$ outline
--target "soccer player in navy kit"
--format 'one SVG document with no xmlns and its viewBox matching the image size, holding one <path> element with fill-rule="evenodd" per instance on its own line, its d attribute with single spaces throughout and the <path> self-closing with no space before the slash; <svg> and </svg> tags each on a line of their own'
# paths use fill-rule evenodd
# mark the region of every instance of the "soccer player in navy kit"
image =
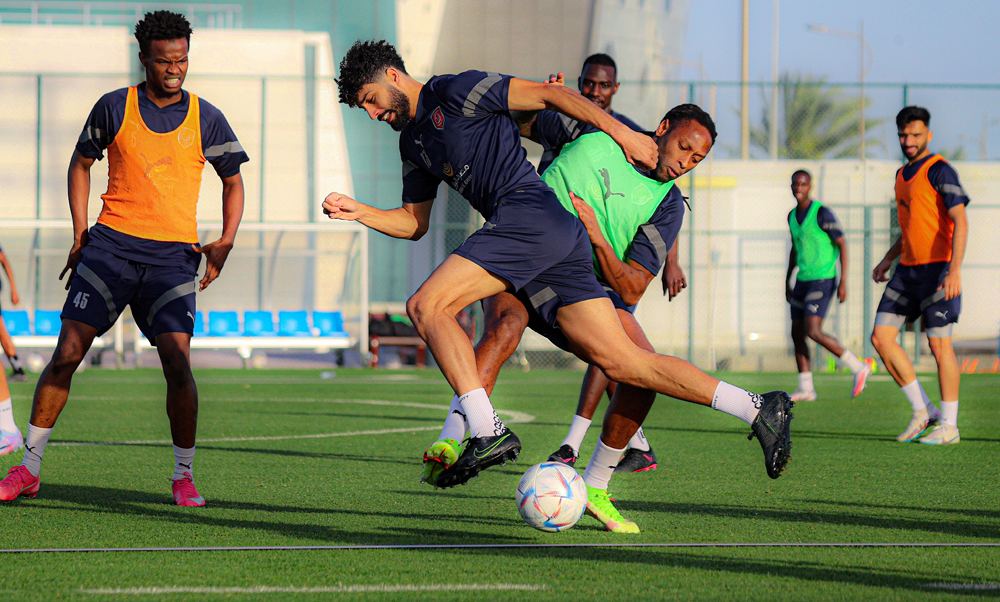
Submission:
<svg viewBox="0 0 1000 602">
<path fill-rule="evenodd" d="M 480 380 L 471 343 L 454 316 L 474 301 L 505 291 L 516 291 L 525 296 L 543 320 L 560 330 L 577 354 L 600 367 L 613 380 L 621 384 L 605 419 L 601 439 L 590 464 L 598 465 L 588 484 L 607 498 L 606 486 L 628 440 L 648 413 L 649 405 L 617 404 L 623 387 L 634 386 L 714 407 L 756 425 L 753 432 L 761 438 L 769 473 L 776 479 L 787 461 L 791 401 L 783 391 L 759 396 L 706 376 L 685 361 L 641 350 L 630 341 L 607 295 L 594 276 L 589 238 L 579 219 L 564 209 L 528 163 L 510 112 L 555 109 L 599 127 L 621 146 L 627 160 L 653 169 L 657 164 L 657 147 L 649 137 L 632 131 L 578 94 L 561 86 L 526 81 L 498 74 L 472 71 L 452 76 L 436 76 L 423 85 L 408 75 L 396 49 L 384 41 L 356 42 L 340 63 L 340 100 L 401 132 L 400 149 L 403 165 L 403 207 L 384 211 L 334 192 L 322 204 L 331 219 L 357 220 L 378 231 L 399 238 L 418 239 L 427 231 L 431 206 L 439 183 L 445 180 L 482 214 L 487 223 L 446 259 L 407 302 L 408 312 L 422 338 L 427 341 L 469 422 L 470 440 L 460 458 L 437 479 L 440 487 L 462 484 L 485 468 L 517 458 L 521 442 L 498 418 Z"/>
<path fill-rule="evenodd" d="M 807 337 L 817 342 L 843 361 L 854 374 L 852 397 L 861 394 L 872 369 L 850 351 L 843 348 L 837 339 L 822 331 L 822 325 L 835 291 L 840 304 L 847 300 L 847 279 L 848 259 L 847 244 L 841 224 L 829 208 L 810 198 L 811 174 L 805 170 L 798 170 L 792 174 L 791 188 L 796 204 L 787 217 L 793 244 L 791 251 L 785 281 L 787 302 L 791 305 L 792 335 L 799 378 L 798 389 L 791 395 L 792 401 L 814 401 L 818 398 L 813 383 Z M 836 265 L 838 261 L 841 267 L 840 281 L 838 286 Z M 793 273 L 798 268 L 794 289 L 790 284 Z"/>
<path fill-rule="evenodd" d="M 38 382 L 25 441 L 25 458 L 0 484 L 0 500 L 38 494 L 41 460 L 52 429 L 68 398 L 72 376 L 96 336 L 108 331 L 128 304 L 141 331 L 157 348 L 167 385 L 166 404 L 174 447 L 172 494 L 177 506 L 201 506 L 206 503 L 193 484 L 198 395 L 190 365 L 190 340 L 193 332 L 198 268 L 203 254 L 207 265 L 199 286 L 202 291 L 219 275 L 232 248 L 243 211 L 244 193 L 240 165 L 249 159 L 219 109 L 181 89 L 187 72 L 191 26 L 183 15 L 162 10 L 146 14 L 134 27 L 146 78 L 143 84 L 107 93 L 95 104 L 79 139 L 69 167 L 69 196 L 75 239 L 60 279 L 69 271 L 67 299 L 62 312 L 62 325 L 57 346 Z M 219 240 L 198 246 L 196 210 L 204 162 L 211 163 L 222 181 L 223 231 Z M 103 156 L 108 151 L 109 183 L 98 224 L 86 229 L 91 165 Z"/>
</svg>

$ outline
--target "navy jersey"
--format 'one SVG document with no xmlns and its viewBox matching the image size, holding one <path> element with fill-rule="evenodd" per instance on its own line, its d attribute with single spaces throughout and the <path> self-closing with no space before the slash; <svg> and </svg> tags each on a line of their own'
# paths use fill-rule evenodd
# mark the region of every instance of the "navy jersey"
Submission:
<svg viewBox="0 0 1000 602">
<path fill-rule="evenodd" d="M 424 85 L 418 99 L 415 117 L 401 133 L 399 146 L 403 167 L 403 203 L 418 203 L 434 200 L 439 182 L 444 181 L 463 196 L 486 220 L 492 216 L 502 198 L 518 189 L 547 189 L 526 158 L 526 152 L 520 143 L 520 132 L 512 118 L 508 106 L 509 76 L 478 71 L 469 71 L 456 75 L 435 76 Z"/>
<path fill-rule="evenodd" d="M 142 239 L 119 232 L 101 224 L 97 224 L 91 229 L 90 243 L 118 256 L 138 262 L 164 266 L 196 263 L 201 257 L 192 251 L 189 244 Z M 202 153 L 221 178 L 232 177 L 240 172 L 240 165 L 249 159 L 223 114 L 204 99 L 199 97 Z M 98 160 L 103 159 L 105 150 L 114 140 L 123 122 L 128 88 L 123 88 L 104 94 L 93 107 L 77 143 L 76 150 L 81 156 Z M 182 100 L 161 109 L 146 96 L 142 84 L 137 88 L 140 113 L 146 126 L 155 133 L 166 133 L 177 129 L 185 119 L 189 109 L 190 95 L 182 90 Z"/>
<path fill-rule="evenodd" d="M 592 125 L 571 118 L 558 112 L 545 110 L 537 114 L 534 128 L 539 142 L 543 148 L 543 152 L 538 169 L 539 174 L 544 172 L 560 153 L 564 145 L 582 136 L 600 130 Z M 610 115 L 634 131 L 643 132 L 643 128 L 623 114 L 611 111 Z"/>
<path fill-rule="evenodd" d="M 844 236 L 844 229 L 835 215 L 831 210 L 823 204 L 817 212 L 817 221 L 820 228 L 827 233 L 831 241 L 835 242 Z M 809 211 L 811 205 L 804 210 L 800 210 L 797 206 L 792 211 L 798 224 L 801 225 Z"/>
<path fill-rule="evenodd" d="M 659 272 L 666 260 L 667 253 L 673 245 L 679 233 L 683 220 L 685 211 L 684 198 L 679 188 L 675 183 L 648 221 L 639 228 L 626 255 L 626 260 L 633 260 L 654 275 Z"/>
<path fill-rule="evenodd" d="M 945 206 L 948 210 L 960 204 L 968 205 L 970 200 L 959 179 L 957 172 L 951 164 L 945 161 L 939 161 L 929 168 L 927 174 L 928 180 L 937 192 L 942 195 L 942 199 Z M 935 154 L 931 154 L 915 163 L 906 165 L 901 168 L 903 178 L 908 181 L 912 180 L 923 164 Z"/>
</svg>

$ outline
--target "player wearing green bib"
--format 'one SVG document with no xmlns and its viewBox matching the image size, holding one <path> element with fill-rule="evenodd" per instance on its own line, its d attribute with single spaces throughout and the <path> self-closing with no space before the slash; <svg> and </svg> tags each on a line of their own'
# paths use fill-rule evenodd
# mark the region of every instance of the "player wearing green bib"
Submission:
<svg viewBox="0 0 1000 602">
<path fill-rule="evenodd" d="M 791 306 L 792 327 L 791 331 L 799 375 L 799 387 L 792 395 L 792 401 L 812 401 L 818 398 L 813 383 L 807 337 L 821 345 L 843 361 L 854 373 L 852 397 L 861 393 L 871 372 L 870 366 L 842 347 L 836 338 L 822 331 L 822 325 L 835 289 L 841 304 L 847 299 L 847 246 L 842 227 L 833 212 L 819 202 L 810 198 L 811 176 L 806 170 L 797 170 L 792 177 L 791 190 L 798 204 L 787 216 L 793 245 L 790 253 L 786 281 L 786 300 Z M 837 286 L 837 261 L 841 264 L 841 279 Z M 792 275 L 798 269 L 794 289 L 790 285 Z"/>
</svg>

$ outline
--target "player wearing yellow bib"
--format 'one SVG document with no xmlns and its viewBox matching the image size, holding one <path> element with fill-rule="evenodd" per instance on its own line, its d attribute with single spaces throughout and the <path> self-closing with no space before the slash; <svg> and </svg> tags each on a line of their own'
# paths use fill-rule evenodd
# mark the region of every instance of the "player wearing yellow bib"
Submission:
<svg viewBox="0 0 1000 602">
<path fill-rule="evenodd" d="M 822 331 L 822 325 L 835 290 L 841 304 L 847 300 L 847 281 L 848 253 L 843 228 L 831 210 L 810 197 L 812 175 L 806 170 L 797 170 L 792 177 L 791 188 L 797 204 L 787 218 L 793 244 L 790 254 L 786 279 L 786 301 L 790 303 L 792 323 L 791 335 L 794 343 L 799 382 L 798 388 L 791 396 L 793 401 L 813 401 L 818 398 L 813 383 L 807 337 L 823 346 L 847 365 L 854 374 L 852 397 L 861 394 L 872 369 L 850 351 L 843 348 L 836 338 Z M 841 266 L 840 284 L 837 284 L 837 261 Z M 789 284 L 797 267 L 797 273 L 794 288 Z"/>
</svg>

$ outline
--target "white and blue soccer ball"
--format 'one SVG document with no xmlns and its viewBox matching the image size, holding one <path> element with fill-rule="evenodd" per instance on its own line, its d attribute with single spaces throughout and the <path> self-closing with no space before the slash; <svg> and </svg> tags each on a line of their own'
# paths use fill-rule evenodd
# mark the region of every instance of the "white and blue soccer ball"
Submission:
<svg viewBox="0 0 1000 602">
<path fill-rule="evenodd" d="M 572 467 L 556 462 L 544 462 L 531 467 L 521 478 L 516 491 L 516 501 L 520 515 L 531 527 L 548 532 L 557 532 L 571 528 L 580 520 L 586 508 L 587 500 L 587 489 L 582 477 Z"/>
</svg>

